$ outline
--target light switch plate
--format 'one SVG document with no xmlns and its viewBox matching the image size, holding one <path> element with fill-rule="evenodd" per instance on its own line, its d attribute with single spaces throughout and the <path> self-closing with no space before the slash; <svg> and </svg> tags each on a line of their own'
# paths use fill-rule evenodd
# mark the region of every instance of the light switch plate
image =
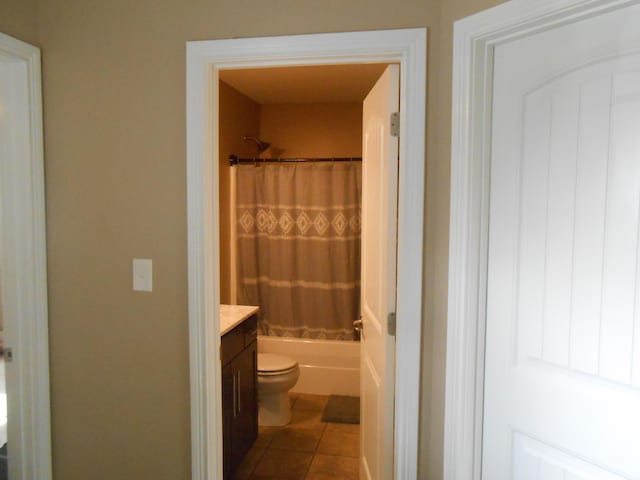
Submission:
<svg viewBox="0 0 640 480">
<path fill-rule="evenodd" d="M 133 291 L 143 291 L 152 292 L 152 259 L 133 259 Z"/>
</svg>

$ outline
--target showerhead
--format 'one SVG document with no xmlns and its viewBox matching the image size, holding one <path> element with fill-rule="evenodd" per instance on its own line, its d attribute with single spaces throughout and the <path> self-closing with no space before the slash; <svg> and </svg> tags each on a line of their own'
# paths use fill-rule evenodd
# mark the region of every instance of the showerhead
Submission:
<svg viewBox="0 0 640 480">
<path fill-rule="evenodd" d="M 244 141 L 250 140 L 256 143 L 256 144 L 260 154 L 270 147 L 270 143 L 262 141 L 256 137 L 252 136 L 244 136 L 243 139 Z"/>
</svg>

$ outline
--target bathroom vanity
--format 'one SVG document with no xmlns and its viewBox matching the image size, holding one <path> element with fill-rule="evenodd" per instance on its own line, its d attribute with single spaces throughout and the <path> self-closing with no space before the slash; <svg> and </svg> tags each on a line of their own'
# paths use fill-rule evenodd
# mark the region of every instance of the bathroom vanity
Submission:
<svg viewBox="0 0 640 480">
<path fill-rule="evenodd" d="M 258 431 L 257 376 L 257 317 L 258 307 L 250 306 L 220 305 L 220 325 L 221 341 L 220 354 L 222 369 L 222 402 L 224 478 L 230 479 L 239 464 L 256 439 Z"/>
</svg>

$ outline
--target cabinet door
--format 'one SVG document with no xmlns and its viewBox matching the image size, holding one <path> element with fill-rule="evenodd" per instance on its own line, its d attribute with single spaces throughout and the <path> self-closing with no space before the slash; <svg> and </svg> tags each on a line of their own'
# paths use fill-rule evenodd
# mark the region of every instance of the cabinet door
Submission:
<svg viewBox="0 0 640 480">
<path fill-rule="evenodd" d="M 238 462 L 240 461 L 253 444 L 257 436 L 257 342 L 252 342 L 233 362 L 233 366 L 236 373 L 237 409 L 233 427 L 234 437 L 234 456 Z"/>
<path fill-rule="evenodd" d="M 235 376 L 235 372 L 231 363 L 222 368 L 222 408 L 223 430 L 223 462 L 224 480 L 232 478 L 233 464 L 233 444 L 234 418 Z"/>
</svg>

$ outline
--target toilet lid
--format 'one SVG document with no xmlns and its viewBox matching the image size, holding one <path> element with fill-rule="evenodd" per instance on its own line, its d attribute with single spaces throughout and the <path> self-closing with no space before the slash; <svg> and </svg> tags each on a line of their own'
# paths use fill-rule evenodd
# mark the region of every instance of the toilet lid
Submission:
<svg viewBox="0 0 640 480">
<path fill-rule="evenodd" d="M 291 369 L 298 365 L 296 361 L 289 357 L 275 354 L 263 353 L 258 353 L 258 372 L 277 372 Z"/>
</svg>

